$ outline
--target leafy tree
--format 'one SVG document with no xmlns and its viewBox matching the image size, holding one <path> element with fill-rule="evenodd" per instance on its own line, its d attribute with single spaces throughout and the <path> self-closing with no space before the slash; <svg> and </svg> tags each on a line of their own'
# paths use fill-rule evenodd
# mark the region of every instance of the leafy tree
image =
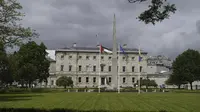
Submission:
<svg viewBox="0 0 200 112">
<path fill-rule="evenodd" d="M 47 48 L 46 47 L 42 42 L 39 47 L 40 56 L 39 56 L 38 60 L 40 63 L 38 65 L 38 73 L 39 71 L 38 76 L 39 82 L 42 82 L 43 81 L 47 83 L 47 79 L 49 76 L 49 70 L 50 62 L 46 57 L 48 54 L 46 51 Z"/>
<path fill-rule="evenodd" d="M 18 2 L 15 0 L 0 0 L 0 41 L 4 42 L 3 43 L 3 45 L 12 47 L 14 45 L 20 45 L 23 41 L 24 40 L 28 39 L 28 40 L 32 38 L 33 37 L 37 37 L 38 35 L 35 31 L 30 28 L 25 28 L 18 22 L 21 21 L 23 16 L 25 16 L 24 14 L 19 11 L 23 8 L 22 7 L 19 2 Z"/>
<path fill-rule="evenodd" d="M 131 3 L 133 3 L 140 2 L 138 3 L 151 1 L 151 3 L 148 7 L 148 9 L 141 13 L 138 18 L 139 20 L 145 22 L 147 24 L 152 23 L 154 26 L 156 22 L 161 22 L 165 19 L 168 19 L 170 17 L 170 13 L 175 13 L 176 9 L 175 5 L 173 4 L 168 3 L 167 0 L 127 0 Z"/>
<path fill-rule="evenodd" d="M 141 79 L 140 82 L 140 86 L 146 86 L 146 88 L 147 90 L 149 86 L 157 87 L 157 85 L 155 81 L 156 80 L 151 80 L 147 78 L 148 79 Z M 138 80 L 136 84 L 138 85 Z"/>
<path fill-rule="evenodd" d="M 183 76 L 182 78 L 181 74 L 178 74 L 176 75 L 173 74 L 171 75 L 170 76 L 165 82 L 165 84 L 170 85 L 177 85 L 178 87 L 179 90 L 181 88 L 179 87 L 183 84 L 187 84 L 187 82 L 183 80 Z"/>
<path fill-rule="evenodd" d="M 68 86 L 73 87 L 73 82 L 71 78 L 69 77 L 62 76 L 64 77 L 60 77 L 56 82 L 56 85 L 59 86 L 63 86 L 65 88 Z"/>
<path fill-rule="evenodd" d="M 37 79 L 39 79 L 40 83 L 42 81 L 46 81 L 47 83 L 47 79 L 49 75 L 49 68 L 50 64 L 49 62 L 46 58 L 46 54 L 47 54 L 45 50 L 47 48 L 43 45 L 45 44 L 38 45 L 33 41 L 31 41 L 26 44 L 23 44 L 17 54 L 17 58 L 18 60 L 17 64 L 18 68 L 20 71 L 16 76 L 19 82 L 24 83 L 28 83 L 30 85 L 31 83 Z M 26 74 L 29 73 L 29 72 L 24 69 L 29 69 L 33 72 L 29 74 Z M 29 68 L 26 68 L 27 67 Z"/>
<path fill-rule="evenodd" d="M 11 71 L 9 63 L 6 52 L 4 49 L 4 47 L 1 41 L 0 44 L 0 83 L 4 84 L 8 85 L 6 84 L 12 83 L 13 80 L 12 79 Z"/>
<path fill-rule="evenodd" d="M 192 86 L 192 82 L 196 81 L 197 80 L 198 80 L 200 73 L 200 55 L 198 51 L 190 49 L 189 49 L 185 51 L 177 57 L 173 63 L 172 68 L 173 66 L 173 71 L 172 80 L 174 77 L 176 83 L 178 78 L 180 79 L 177 81 L 181 80 L 182 82 L 186 82 L 190 84 L 191 88 L 191 90 L 193 89 Z"/>
<path fill-rule="evenodd" d="M 37 73 L 37 67 L 30 63 L 25 63 L 21 68 L 20 66 L 19 73 L 21 77 L 21 81 L 25 81 L 22 83 L 25 83 L 27 85 L 28 83 L 29 87 L 30 88 L 33 82 L 34 81 L 35 81 L 37 76 L 36 71 Z"/>
</svg>

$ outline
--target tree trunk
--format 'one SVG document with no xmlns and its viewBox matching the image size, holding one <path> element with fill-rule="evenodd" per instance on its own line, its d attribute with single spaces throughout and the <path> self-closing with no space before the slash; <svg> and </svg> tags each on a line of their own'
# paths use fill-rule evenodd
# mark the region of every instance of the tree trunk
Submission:
<svg viewBox="0 0 200 112">
<path fill-rule="evenodd" d="M 180 89 L 181 85 L 178 85 L 178 89 Z"/>
<path fill-rule="evenodd" d="M 64 89 L 66 89 L 66 86 L 64 86 Z"/>
<path fill-rule="evenodd" d="M 191 81 L 190 84 L 191 90 L 193 90 L 193 87 L 191 86 L 193 86 Z"/>
</svg>

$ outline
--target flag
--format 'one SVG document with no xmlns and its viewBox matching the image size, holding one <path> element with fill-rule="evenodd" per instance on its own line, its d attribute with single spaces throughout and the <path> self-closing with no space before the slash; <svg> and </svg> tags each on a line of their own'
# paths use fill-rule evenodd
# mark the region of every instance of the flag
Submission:
<svg viewBox="0 0 200 112">
<path fill-rule="evenodd" d="M 121 46 L 120 44 L 120 52 L 123 52 L 121 53 L 126 54 L 124 50 Z"/>
<path fill-rule="evenodd" d="M 139 47 L 139 62 L 143 61 L 142 60 L 140 49 Z"/>
<path fill-rule="evenodd" d="M 100 46 L 100 52 L 103 53 L 107 53 L 111 54 L 112 52 L 112 51 L 106 48 L 101 45 Z"/>
</svg>

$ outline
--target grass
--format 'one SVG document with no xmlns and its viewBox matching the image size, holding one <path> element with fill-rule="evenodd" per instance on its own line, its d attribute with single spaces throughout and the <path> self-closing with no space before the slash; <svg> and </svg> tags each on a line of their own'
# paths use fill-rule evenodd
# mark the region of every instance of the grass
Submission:
<svg viewBox="0 0 200 112">
<path fill-rule="evenodd" d="M 179 112 L 200 112 L 200 93 L 143 93 L 139 95 L 136 93 L 119 93 L 121 94 L 113 93 L 74 93 L 61 92 L 57 93 L 39 93 L 17 94 L 0 94 L 0 108 L 38 108 L 47 109 L 62 108 L 80 110 L 84 111 L 89 110 L 95 110 L 116 111 L 161 111 L 166 112 L 170 111 Z"/>
</svg>

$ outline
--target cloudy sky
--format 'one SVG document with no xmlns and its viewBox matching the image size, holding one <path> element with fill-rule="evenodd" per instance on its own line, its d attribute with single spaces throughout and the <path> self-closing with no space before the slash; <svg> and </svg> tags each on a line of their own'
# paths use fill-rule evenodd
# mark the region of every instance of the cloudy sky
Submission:
<svg viewBox="0 0 200 112">
<path fill-rule="evenodd" d="M 77 44 L 77 46 L 83 46 L 94 47 L 99 42 L 108 47 L 112 47 L 112 28 L 113 14 L 116 13 L 117 29 L 117 39 L 119 43 L 128 45 L 128 47 L 137 47 L 140 45 L 143 50 L 147 51 L 151 55 L 156 55 L 160 54 L 168 56 L 173 58 L 186 49 L 191 48 L 195 49 L 200 50 L 200 6 L 199 8 L 200 0 L 168 0 L 172 3 L 175 3 L 177 8 L 177 12 L 171 16 L 171 18 L 155 25 L 146 25 L 143 23 L 138 21 L 136 18 L 139 14 L 147 8 L 148 3 L 136 4 L 132 4 L 128 3 L 128 0 L 19 0 L 19 1 L 23 7 L 23 11 L 26 15 L 22 22 L 24 26 L 29 26 L 35 29 L 40 35 L 39 40 L 44 42 L 49 49 L 53 49 L 66 47 L 70 47 L 75 41 Z M 97 33 L 100 35 L 96 38 Z"/>
</svg>

